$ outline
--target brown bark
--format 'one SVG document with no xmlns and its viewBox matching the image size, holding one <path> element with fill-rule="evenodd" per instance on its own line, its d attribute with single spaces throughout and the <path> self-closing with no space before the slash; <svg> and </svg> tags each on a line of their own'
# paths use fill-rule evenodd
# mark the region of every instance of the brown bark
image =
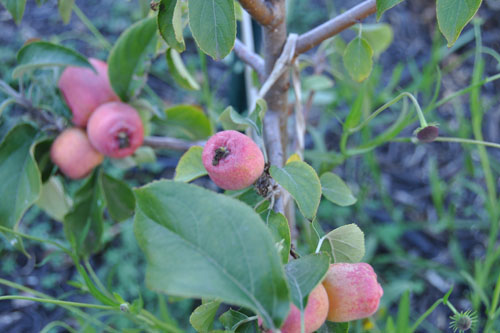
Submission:
<svg viewBox="0 0 500 333">
<path fill-rule="evenodd" d="M 303 53 L 318 45 L 323 41 L 337 34 L 355 24 L 360 22 L 359 21 L 376 12 L 376 0 L 367 0 L 345 12 L 326 22 L 299 36 L 296 48 L 296 55 Z"/>
</svg>

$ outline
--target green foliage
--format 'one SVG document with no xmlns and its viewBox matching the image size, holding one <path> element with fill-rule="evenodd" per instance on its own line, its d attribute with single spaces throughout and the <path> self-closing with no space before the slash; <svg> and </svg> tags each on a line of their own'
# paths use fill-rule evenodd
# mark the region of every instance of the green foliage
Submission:
<svg viewBox="0 0 500 333">
<path fill-rule="evenodd" d="M 349 206 L 355 204 L 357 200 L 355 196 L 352 193 L 350 189 L 344 182 L 341 178 L 336 175 L 332 173 L 324 173 L 320 178 L 322 189 L 322 193 L 327 199 L 336 204 L 342 206 Z"/>
<path fill-rule="evenodd" d="M 472 18 L 476 14 L 483 0 L 437 0 L 437 17 L 439 28 L 448 41 L 448 47 L 451 47 L 455 43 L 464 27 Z"/>
<path fill-rule="evenodd" d="M 135 207 L 135 198 L 131 189 L 127 183 L 119 179 L 113 177 L 103 172 L 100 172 L 99 177 L 99 181 L 109 214 L 116 221 L 120 222 L 125 220 L 133 215 Z"/>
<path fill-rule="evenodd" d="M 370 45 L 372 49 L 375 56 L 377 56 L 384 52 L 390 45 L 393 41 L 394 33 L 392 28 L 390 24 L 384 23 L 379 23 L 375 24 L 365 24 L 354 26 L 357 31 L 361 30 L 361 37 L 367 41 Z"/>
<path fill-rule="evenodd" d="M 212 328 L 216 313 L 221 303 L 220 301 L 214 301 L 205 302 L 196 308 L 191 315 L 189 319 L 191 325 L 195 328 L 197 332 L 209 332 Z"/>
<path fill-rule="evenodd" d="M 19 25 L 21 21 L 24 14 L 26 2 L 26 0 L 1 0 L 0 2 L 2 3 L 12 16 L 17 24 Z"/>
<path fill-rule="evenodd" d="M 58 0 L 58 5 L 59 13 L 64 23 L 64 24 L 68 24 L 70 20 L 75 0 Z"/>
<path fill-rule="evenodd" d="M 164 127 L 165 132 L 172 136 L 179 138 L 193 141 L 206 139 L 214 133 L 209 119 L 199 107 L 190 105 L 178 105 L 165 110 L 165 120 L 161 122 Z"/>
<path fill-rule="evenodd" d="M 137 72 L 145 61 L 150 46 L 156 39 L 156 24 L 154 18 L 146 18 L 134 24 L 122 33 L 114 45 L 108 57 L 108 73 L 112 88 L 120 98 L 121 100 L 126 101 L 130 99 L 133 92 L 133 77 Z"/>
<path fill-rule="evenodd" d="M 290 286 L 291 298 L 293 302 L 302 313 L 307 305 L 307 296 L 325 277 L 330 265 L 330 257 L 325 253 L 318 253 L 305 256 L 295 260 L 290 261 L 285 267 L 286 275 Z"/>
<path fill-rule="evenodd" d="M 257 325 L 257 318 L 253 315 L 254 319 L 250 320 L 248 315 L 244 313 L 230 309 L 224 313 L 219 317 L 219 321 L 222 323 L 226 330 L 237 333 L 249 333 L 258 332 Z"/>
<path fill-rule="evenodd" d="M 395 6 L 403 1 L 404 0 L 378 0 L 376 1 L 377 15 L 377 20 L 379 20 L 383 13 L 389 9 Z"/>
<path fill-rule="evenodd" d="M 82 185 L 75 194 L 74 199 L 74 204 L 72 208 L 64 218 L 64 231 L 73 248 L 79 257 L 86 257 L 98 251 L 102 246 L 101 242 L 103 231 L 103 223 L 104 199 L 101 187 L 99 184 L 98 172 L 95 171 Z"/>
<path fill-rule="evenodd" d="M 347 46 L 344 53 L 343 57 L 343 61 L 346 68 L 348 72 L 352 79 L 358 82 L 364 81 L 370 75 L 373 65 L 373 51 L 370 45 L 364 38 L 360 37 L 355 37 Z"/>
<path fill-rule="evenodd" d="M 295 200 L 302 214 L 309 220 L 313 220 L 316 214 L 321 198 L 321 186 L 320 181 L 314 169 L 306 163 L 301 161 L 295 161 L 287 164 L 282 168 L 271 166 L 270 171 L 272 178 L 287 190 Z"/>
<path fill-rule="evenodd" d="M 236 23 L 234 5 L 234 0 L 189 0 L 188 5 L 189 23 L 194 39 L 201 50 L 213 58 L 217 60 L 224 58 L 230 53 L 234 45 L 236 37 Z"/>
<path fill-rule="evenodd" d="M 200 177 L 207 175 L 207 172 L 204 166 L 202 161 L 202 157 L 203 147 L 199 146 L 193 146 L 186 151 L 182 156 L 179 161 L 176 167 L 175 172 L 174 180 L 181 182 L 189 182 Z"/>
<path fill-rule="evenodd" d="M 146 284 L 154 290 L 177 296 L 216 298 L 228 303 L 244 306 L 258 313 L 269 327 L 280 327 L 288 311 L 289 292 L 280 259 L 271 236 L 261 219 L 254 211 L 241 202 L 192 185 L 168 181 L 160 181 L 135 190 L 137 202 L 135 221 L 135 231 L 138 242 L 145 253 L 148 263 L 146 274 Z"/>
<path fill-rule="evenodd" d="M 36 205 L 40 208 L 46 213 L 53 219 L 61 222 L 64 220 L 64 216 L 68 213 L 72 206 L 72 199 L 68 196 L 60 179 L 60 178 L 53 176 L 47 182 L 43 183 L 41 190 L 39 199 L 36 201 Z"/>
<path fill-rule="evenodd" d="M 26 45 L 20 49 L 17 55 L 17 67 L 13 70 L 12 75 L 14 79 L 21 77 L 26 72 L 39 68 L 57 66 L 77 66 L 93 68 L 86 58 L 80 54 L 68 48 L 52 43 L 39 41 L 35 41 Z"/>
<path fill-rule="evenodd" d="M 348 333 L 349 331 L 349 322 L 343 323 L 337 323 L 326 321 L 324 325 L 320 328 L 319 333 Z M 388 333 L 390 332 L 385 332 Z"/>
<path fill-rule="evenodd" d="M 182 31 L 183 31 L 182 17 L 181 2 L 177 0 L 161 0 L 159 6 L 157 17 L 157 24 L 159 32 L 162 37 L 167 43 L 169 46 L 179 52 L 183 52 L 185 49 L 185 44 Z"/>
<path fill-rule="evenodd" d="M 270 231 L 274 239 L 276 246 L 278 249 L 283 263 L 287 263 L 289 258 L 290 251 L 291 245 L 291 236 L 288 221 L 284 215 L 275 212 L 269 209 L 262 215 L 265 215 L 265 220 Z"/>
<path fill-rule="evenodd" d="M 356 263 L 360 261 L 365 254 L 365 245 L 364 234 L 356 224 L 349 224 L 336 228 L 324 236 L 329 242 L 332 251 L 332 255 L 335 263 L 343 262 L 352 263 Z"/>
<path fill-rule="evenodd" d="M 0 186 L 0 225 L 9 228 L 17 228 L 17 224 L 27 209 L 38 199 L 41 189 L 41 182 L 40 173 L 35 162 L 32 148 L 38 135 L 38 130 L 30 124 L 20 124 L 12 129 L 5 137 L 0 146 Z"/>
<path fill-rule="evenodd" d="M 170 73 L 178 85 L 183 88 L 189 90 L 199 90 L 200 88 L 199 84 L 198 84 L 185 67 L 181 57 L 175 49 L 171 48 L 166 51 L 166 58 Z"/>
<path fill-rule="evenodd" d="M 396 324 L 396 331 L 399 332 L 407 332 L 409 331 L 410 309 L 410 302 L 409 293 L 407 290 L 403 295 L 401 299 L 399 304 L 397 317 Z"/>
</svg>

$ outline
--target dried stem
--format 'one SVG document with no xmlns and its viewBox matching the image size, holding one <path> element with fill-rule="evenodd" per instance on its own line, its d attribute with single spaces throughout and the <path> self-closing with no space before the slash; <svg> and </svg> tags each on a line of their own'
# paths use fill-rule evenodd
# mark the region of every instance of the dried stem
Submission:
<svg viewBox="0 0 500 333">
<path fill-rule="evenodd" d="M 236 40 L 234 47 L 234 50 L 237 56 L 245 63 L 251 67 L 256 71 L 258 75 L 261 82 L 265 76 L 264 64 L 264 60 L 257 54 L 249 50 L 240 40 Z"/>
<path fill-rule="evenodd" d="M 306 52 L 319 44 L 325 40 L 335 35 L 357 23 L 368 16 L 376 12 L 376 0 L 366 0 L 360 4 L 328 21 L 299 36 L 296 49 L 296 55 Z"/>
</svg>

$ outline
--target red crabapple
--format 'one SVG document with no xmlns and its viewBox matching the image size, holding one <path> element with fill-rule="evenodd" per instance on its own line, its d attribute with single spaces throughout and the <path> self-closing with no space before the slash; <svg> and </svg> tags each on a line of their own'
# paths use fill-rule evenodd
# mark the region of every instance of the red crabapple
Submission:
<svg viewBox="0 0 500 333">
<path fill-rule="evenodd" d="M 110 102 L 100 106 L 92 113 L 87 126 L 87 131 L 90 141 L 95 148 L 104 155 L 116 158 L 122 158 L 133 154 L 137 148 L 141 146 L 144 138 L 144 131 L 142 121 L 138 113 L 133 107 L 121 102 Z"/>
<path fill-rule="evenodd" d="M 264 171 L 264 158 L 260 149 L 254 141 L 249 137 L 239 132 L 232 130 L 228 130 L 219 132 L 212 136 L 207 142 L 203 150 L 202 156 L 202 160 L 209 176 L 216 185 L 226 190 L 239 190 L 247 187 L 254 183 Z"/>
<path fill-rule="evenodd" d="M 111 87 L 108 75 L 108 66 L 105 62 L 89 57 L 89 61 L 98 73 L 89 68 L 68 66 L 63 72 L 59 80 L 58 85 L 67 104 L 72 112 L 73 116 L 72 122 L 76 125 L 81 127 L 85 127 L 91 114 L 98 106 L 107 102 L 115 101 L 119 101 L 118 97 L 114 92 Z"/>
<path fill-rule="evenodd" d="M 52 160 L 67 177 L 74 179 L 78 179 L 86 177 L 93 169 L 103 161 L 103 155 L 101 154 L 93 148 L 84 130 L 77 128 L 70 128 L 63 131 L 52 144 L 50 154 Z"/>
<path fill-rule="evenodd" d="M 308 301 L 304 313 L 305 333 L 312 333 L 320 328 L 326 320 L 329 308 L 329 303 L 328 296 L 325 289 L 321 283 L 313 289 L 308 298 Z M 281 329 L 281 333 L 301 333 L 301 325 L 300 310 L 293 304 L 291 304 L 291 309 Z"/>
<path fill-rule="evenodd" d="M 365 263 L 337 263 L 331 265 L 323 282 L 325 288 L 329 299 L 329 310 L 327 320 L 334 322 L 346 322 L 369 317 L 377 311 L 380 299 L 383 294 L 383 289 L 377 281 L 377 276 L 371 266 Z"/>
</svg>

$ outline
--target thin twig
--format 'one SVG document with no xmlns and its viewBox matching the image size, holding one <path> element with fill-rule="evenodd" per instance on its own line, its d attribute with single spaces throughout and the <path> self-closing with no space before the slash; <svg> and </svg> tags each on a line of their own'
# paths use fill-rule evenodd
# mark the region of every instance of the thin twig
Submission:
<svg viewBox="0 0 500 333">
<path fill-rule="evenodd" d="M 205 141 L 190 141 L 169 137 L 150 136 L 144 138 L 143 145 L 148 146 L 152 148 L 168 149 L 182 151 L 188 150 L 191 146 L 204 146 Z"/>
<path fill-rule="evenodd" d="M 234 50 L 237 56 L 245 63 L 251 67 L 256 71 L 258 75 L 261 82 L 265 76 L 264 64 L 264 60 L 257 54 L 249 50 L 240 40 L 236 40 L 234 47 Z"/>
<path fill-rule="evenodd" d="M 241 5 L 252 17 L 254 19 L 262 25 L 267 26 L 272 24 L 275 18 L 272 7 L 268 1 L 264 0 L 239 0 Z"/>
<path fill-rule="evenodd" d="M 376 0 L 366 0 L 360 4 L 307 32 L 299 36 L 296 49 L 296 56 L 303 53 L 318 45 L 325 40 L 337 34 L 355 24 L 359 22 L 359 21 L 376 12 Z"/>
<path fill-rule="evenodd" d="M 15 103 L 20 105 L 25 108 L 25 109 L 32 119 L 42 127 L 47 130 L 54 130 L 59 132 L 63 130 L 64 126 L 62 119 L 56 117 L 53 113 L 47 112 L 41 108 L 33 105 L 31 101 L 22 94 L 11 87 L 4 81 L 0 79 L 0 90 L 2 90 L 12 98 L 14 99 Z"/>
</svg>

